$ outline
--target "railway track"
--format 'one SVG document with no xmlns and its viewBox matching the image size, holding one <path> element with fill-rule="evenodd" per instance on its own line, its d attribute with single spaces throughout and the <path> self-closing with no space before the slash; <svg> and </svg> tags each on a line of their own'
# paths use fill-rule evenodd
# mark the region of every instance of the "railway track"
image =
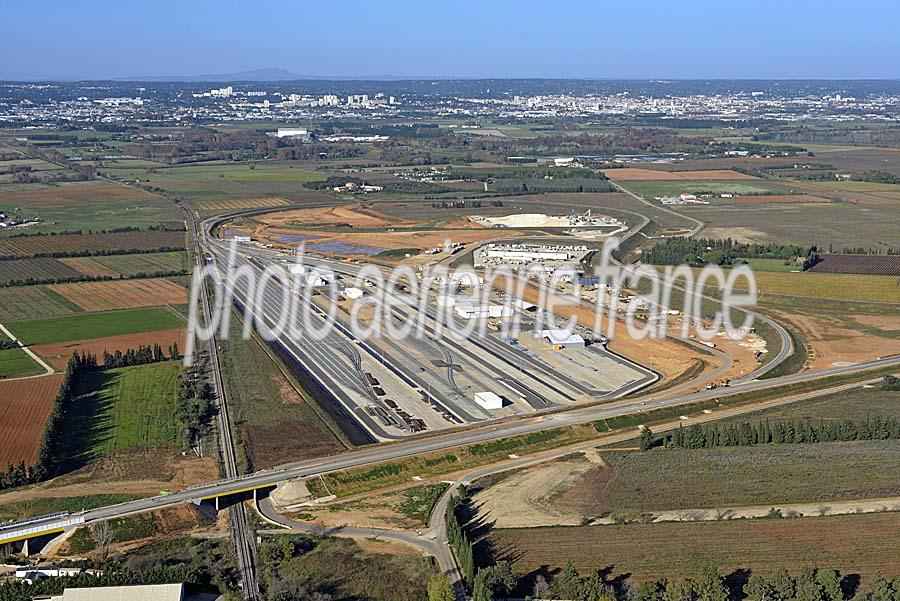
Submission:
<svg viewBox="0 0 900 601">
<path fill-rule="evenodd" d="M 259 601 L 259 586 L 256 574 L 254 535 L 250 530 L 244 505 L 239 503 L 228 509 L 231 528 L 231 537 L 235 548 L 242 595 L 246 601 Z M 225 478 L 234 478 L 240 475 L 237 466 L 237 458 L 227 400 L 227 395 L 222 375 L 218 343 L 214 336 L 208 347 L 217 407 L 217 426 L 220 454 L 223 464 Z M 205 322 L 209 323 L 212 313 L 210 307 L 208 289 L 204 284 L 199 292 Z M 203 256 L 199 233 L 194 214 L 188 211 L 197 258 Z"/>
</svg>

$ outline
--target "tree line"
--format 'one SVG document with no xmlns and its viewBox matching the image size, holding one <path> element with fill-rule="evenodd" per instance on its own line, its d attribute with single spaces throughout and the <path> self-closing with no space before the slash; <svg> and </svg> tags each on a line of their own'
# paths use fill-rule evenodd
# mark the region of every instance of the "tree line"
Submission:
<svg viewBox="0 0 900 601">
<path fill-rule="evenodd" d="M 707 264 L 732 265 L 743 259 L 757 258 L 780 259 L 786 262 L 796 262 L 798 266 L 805 270 L 811 267 L 820 260 L 817 246 L 801 246 L 790 244 L 779 244 L 739 243 L 730 238 L 720 239 L 669 238 L 642 252 L 641 260 L 645 263 L 661 265 L 675 265 L 688 264 L 694 266 L 703 266 Z"/>
<path fill-rule="evenodd" d="M 648 426 L 643 429 L 640 438 L 640 445 L 643 451 L 659 445 L 670 448 L 696 449 L 735 446 L 750 446 L 766 444 L 797 444 L 867 440 L 900 440 L 900 419 L 894 416 L 868 416 L 860 419 L 848 419 L 814 423 L 808 420 L 793 420 L 771 423 L 767 420 L 755 423 L 744 421 L 722 425 L 717 422 L 706 424 L 694 424 L 686 428 L 681 426 L 662 438 L 655 438 Z"/>
<path fill-rule="evenodd" d="M 45 426 L 40 445 L 37 459 L 31 473 L 33 481 L 38 481 L 54 477 L 67 458 L 65 451 L 68 442 L 63 434 L 67 418 L 75 400 L 74 387 L 77 380 L 87 371 L 97 369 L 98 365 L 96 356 L 92 354 L 83 352 L 79 355 L 76 351 L 69 359 L 65 373 Z"/>
<path fill-rule="evenodd" d="M 475 566 L 473 546 L 464 525 L 465 520 L 461 519 L 463 513 L 468 504 L 469 494 L 466 487 L 461 486 L 459 494 L 452 497 L 447 506 L 445 513 L 445 521 L 448 541 L 456 557 L 464 578 L 471 584 L 475 576 Z"/>
<path fill-rule="evenodd" d="M 137 349 L 129 348 L 125 351 L 117 350 L 112 354 L 105 350 L 103 354 L 103 366 L 107 369 L 117 368 L 148 364 L 170 360 L 177 360 L 180 356 L 177 343 L 174 343 L 168 347 L 168 353 L 165 353 L 159 344 L 149 345 L 140 345 Z"/>
<path fill-rule="evenodd" d="M 56 258 L 89 257 L 131 254 L 147 254 L 167 252 L 181 252 L 185 250 L 184 246 L 160 246 L 155 248 L 107 249 L 100 249 L 45 252 L 41 252 L 28 255 L 12 254 L 0 255 L 0 261 L 11 261 L 26 258 Z"/>
<path fill-rule="evenodd" d="M 205 435 L 215 413 L 214 396 L 212 387 L 206 377 L 208 365 L 208 359 L 204 356 L 181 374 L 179 379 L 176 402 L 179 418 L 184 428 L 188 444 L 192 446 Z"/>
<path fill-rule="evenodd" d="M 629 582 L 627 578 L 610 579 L 606 570 L 593 570 L 584 576 L 569 562 L 550 583 L 542 574 L 535 578 L 529 599 L 562 599 L 576 601 L 727 601 L 741 599 L 748 601 L 881 601 L 900 601 L 900 576 L 889 581 L 882 573 L 875 573 L 869 580 L 865 589 L 856 590 L 855 577 L 842 578 L 836 570 L 803 567 L 795 578 L 784 568 L 778 568 L 767 577 L 754 572 L 747 578 L 738 571 L 734 574 L 737 578 L 724 578 L 712 564 L 701 564 L 688 579 L 664 579 L 639 583 Z M 489 589 L 487 597 L 474 597 L 473 601 L 497 598 L 505 593 L 508 583 L 501 580 L 495 588 Z M 501 568 L 500 573 L 505 574 L 506 568 Z"/>
<path fill-rule="evenodd" d="M 0 283 L 0 287 L 12 287 L 34 285 L 59 284 L 65 283 L 107 281 L 131 279 L 141 279 L 167 277 L 186 275 L 190 272 L 185 269 L 177 270 L 161 270 L 153 272 L 138 272 L 130 274 L 108 275 L 93 275 L 80 274 L 66 277 L 46 278 L 40 278 L 30 277 L 4 281 Z"/>
</svg>

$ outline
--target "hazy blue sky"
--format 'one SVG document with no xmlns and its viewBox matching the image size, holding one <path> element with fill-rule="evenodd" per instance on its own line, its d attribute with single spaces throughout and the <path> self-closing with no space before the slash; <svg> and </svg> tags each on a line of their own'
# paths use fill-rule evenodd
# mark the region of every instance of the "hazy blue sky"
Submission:
<svg viewBox="0 0 900 601">
<path fill-rule="evenodd" d="M 90 78 L 235 72 L 266 67 L 281 67 L 298 74 L 348 76 L 574 77 L 603 78 L 900 78 L 899 0 L 815 1 L 800 0 L 562 1 L 418 1 L 295 0 L 284 2 L 110 0 L 0 0 L 3 30 L 0 40 L 0 78 Z"/>
</svg>

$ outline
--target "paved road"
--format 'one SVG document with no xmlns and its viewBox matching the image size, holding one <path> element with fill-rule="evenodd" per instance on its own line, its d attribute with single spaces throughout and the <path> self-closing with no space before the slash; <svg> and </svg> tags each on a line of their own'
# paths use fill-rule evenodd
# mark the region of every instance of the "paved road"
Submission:
<svg viewBox="0 0 900 601">
<path fill-rule="evenodd" d="M 386 461 L 396 460 L 471 444 L 608 418 L 744 392 L 763 389 L 785 384 L 808 382 L 824 377 L 855 373 L 874 368 L 900 366 L 900 355 L 865 362 L 857 365 L 837 367 L 824 370 L 744 383 L 726 390 L 706 390 L 663 399 L 650 397 L 624 400 L 597 406 L 585 407 L 529 419 L 520 419 L 497 423 L 426 437 L 368 447 L 332 456 L 288 464 L 244 476 L 196 486 L 168 495 L 133 501 L 87 511 L 84 515 L 86 521 L 102 520 L 150 511 L 213 495 L 221 495 L 254 487 L 271 486 L 279 482 L 296 478 L 305 478 Z"/>
<path fill-rule="evenodd" d="M 330 536 L 340 536 L 354 538 L 370 538 L 395 541 L 417 548 L 423 553 L 434 557 L 441 572 L 448 576 L 455 590 L 462 592 L 462 578 L 451 549 L 447 541 L 443 518 L 450 494 L 459 487 L 454 484 L 435 506 L 427 529 L 418 534 L 380 528 L 365 528 L 342 526 L 325 529 L 324 534 Z M 309 534 L 322 534 L 320 527 L 293 520 L 277 512 L 269 498 L 263 498 L 257 504 L 260 514 L 268 521 L 288 529 Z"/>
</svg>

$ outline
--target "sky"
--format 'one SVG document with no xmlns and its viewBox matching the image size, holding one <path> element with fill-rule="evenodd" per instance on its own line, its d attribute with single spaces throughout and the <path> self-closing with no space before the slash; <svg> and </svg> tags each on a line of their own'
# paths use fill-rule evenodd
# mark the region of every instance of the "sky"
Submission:
<svg viewBox="0 0 900 601">
<path fill-rule="evenodd" d="M 0 79 L 91 79 L 229 73 L 273 67 L 308 76 L 369 77 L 510 77 L 627 79 L 756 78 L 900 78 L 900 3 L 896 0 L 755 0 L 618 0 L 544 0 L 418 1 L 296 0 L 284 2 L 221 0 L 91 0 L 0 0 L 3 27 L 0 36 Z"/>
</svg>

